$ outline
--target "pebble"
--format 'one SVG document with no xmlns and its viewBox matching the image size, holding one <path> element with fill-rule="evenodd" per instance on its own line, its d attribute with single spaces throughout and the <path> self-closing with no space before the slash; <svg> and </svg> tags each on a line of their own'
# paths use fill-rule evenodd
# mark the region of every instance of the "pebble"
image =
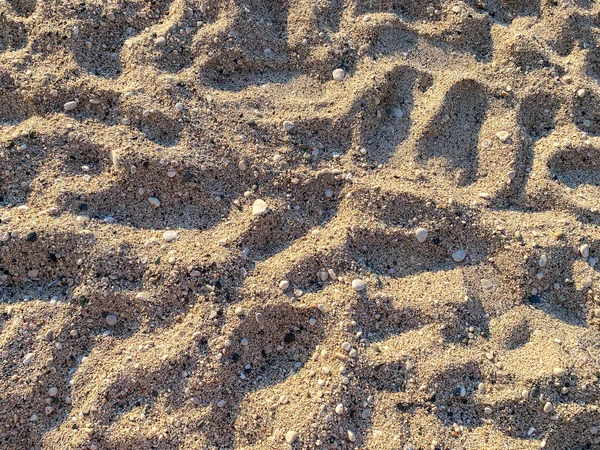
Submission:
<svg viewBox="0 0 600 450">
<path fill-rule="evenodd" d="M 481 285 L 484 290 L 490 290 L 493 288 L 493 284 L 490 280 L 484 279 L 481 280 Z"/>
<path fill-rule="evenodd" d="M 548 260 L 546 255 L 542 255 L 539 259 L 538 264 L 540 268 L 546 267 Z"/>
<path fill-rule="evenodd" d="M 354 431 L 348 429 L 347 432 L 348 440 L 351 442 L 355 442 L 356 440 L 356 435 Z"/>
<path fill-rule="evenodd" d="M 588 244 L 584 244 L 580 246 L 579 251 L 582 257 L 586 258 L 590 256 L 589 255 L 590 249 Z"/>
<path fill-rule="evenodd" d="M 58 391 L 59 390 L 55 387 L 50 387 L 48 391 L 48 395 L 51 397 L 55 397 L 57 395 Z"/>
<path fill-rule="evenodd" d="M 178 235 L 178 234 L 176 231 L 172 230 L 168 230 L 163 233 L 163 239 L 167 242 L 171 242 L 177 239 Z"/>
<path fill-rule="evenodd" d="M 149 197 L 147 200 L 151 205 L 157 208 L 161 205 L 159 204 L 161 204 L 159 199 L 155 197 Z"/>
<path fill-rule="evenodd" d="M 284 130 L 288 132 L 292 130 L 295 126 L 294 122 L 288 121 L 287 120 L 283 122 L 283 126 Z"/>
<path fill-rule="evenodd" d="M 22 361 L 24 365 L 31 365 L 34 359 L 34 353 L 29 353 L 27 354 L 26 354 Z"/>
<path fill-rule="evenodd" d="M 543 408 L 543 411 L 547 414 L 551 414 L 554 410 L 553 404 L 550 402 L 546 402 L 546 403 Z"/>
<path fill-rule="evenodd" d="M 64 110 L 67 111 L 71 111 L 77 108 L 78 104 L 76 101 L 69 101 L 63 105 Z"/>
<path fill-rule="evenodd" d="M 116 325 L 118 320 L 116 315 L 112 314 L 110 314 L 106 316 L 106 321 L 109 326 L 113 326 Z"/>
<path fill-rule="evenodd" d="M 149 299 L 149 294 L 146 292 L 141 292 L 137 293 L 135 298 L 139 300 L 148 301 Z"/>
<path fill-rule="evenodd" d="M 365 290 L 366 286 L 366 284 L 363 280 L 359 279 L 354 279 L 352 282 L 352 286 L 355 291 L 359 292 Z"/>
<path fill-rule="evenodd" d="M 461 262 L 466 258 L 466 254 L 465 250 L 458 250 L 453 253 L 452 254 L 452 259 L 456 262 Z"/>
<path fill-rule="evenodd" d="M 245 313 L 244 309 L 240 306 L 237 306 L 235 309 L 235 314 L 238 316 L 243 316 Z"/>
<path fill-rule="evenodd" d="M 422 228 L 417 228 L 415 232 L 416 236 L 417 239 L 419 243 L 423 243 L 427 238 L 428 234 L 428 232 L 426 229 Z"/>
<path fill-rule="evenodd" d="M 264 323 L 264 315 L 262 313 L 258 312 L 256 313 L 255 314 L 255 318 L 256 322 L 260 324 Z"/>
<path fill-rule="evenodd" d="M 285 438 L 286 442 L 290 444 L 294 443 L 298 438 L 298 433 L 295 431 L 291 430 L 286 433 Z"/>
<path fill-rule="evenodd" d="M 486 385 L 483 383 L 479 383 L 478 388 L 479 393 L 481 394 L 485 394 L 487 392 Z"/>
<path fill-rule="evenodd" d="M 514 179 L 516 175 L 516 171 L 512 170 L 507 173 L 507 178 L 508 176 L 509 180 L 513 180 Z"/>
<path fill-rule="evenodd" d="M 344 413 L 344 407 L 342 403 L 339 403 L 335 408 L 335 410 L 336 414 L 341 415 Z"/>
<path fill-rule="evenodd" d="M 156 45 L 161 46 L 167 45 L 166 44 L 166 38 L 164 36 L 160 36 L 162 37 L 159 37 L 154 41 Z"/>
<path fill-rule="evenodd" d="M 26 234 L 25 239 L 28 242 L 33 242 L 37 240 L 37 233 L 34 231 L 33 231 Z"/>
<path fill-rule="evenodd" d="M 290 285 L 289 281 L 287 280 L 281 280 L 279 284 L 279 288 L 284 291 L 288 289 Z"/>
<path fill-rule="evenodd" d="M 503 143 L 506 143 L 511 136 L 510 133 L 509 133 L 505 131 L 500 131 L 496 133 L 496 137 Z"/>
<path fill-rule="evenodd" d="M 484 408 L 484 413 L 487 415 L 491 415 L 493 411 L 492 410 L 489 406 Z"/>
<path fill-rule="evenodd" d="M 263 214 L 267 212 L 268 210 L 268 206 L 266 202 L 264 200 L 260 199 L 256 199 L 253 204 L 252 209 L 252 215 L 255 216 Z"/>
<path fill-rule="evenodd" d="M 332 75 L 334 80 L 336 81 L 340 81 L 340 82 L 344 80 L 346 75 L 345 71 L 341 68 L 336 68 L 338 69 L 333 70 Z"/>
<path fill-rule="evenodd" d="M 217 403 L 217 407 L 222 408 L 227 404 L 226 400 L 219 400 Z"/>
<path fill-rule="evenodd" d="M 567 372 L 566 371 L 564 368 L 556 367 L 553 370 L 553 374 L 556 376 L 562 377 L 566 375 Z"/>
</svg>

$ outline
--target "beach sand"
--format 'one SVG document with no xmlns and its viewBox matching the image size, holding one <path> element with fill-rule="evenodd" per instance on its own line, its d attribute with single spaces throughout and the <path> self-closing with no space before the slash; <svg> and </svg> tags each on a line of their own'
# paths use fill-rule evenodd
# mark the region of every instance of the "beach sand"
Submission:
<svg viewBox="0 0 600 450">
<path fill-rule="evenodd" d="M 600 251 L 600 5 L 590 0 L 477 0 L 430 2 L 419 0 L 283 0 L 63 1 L 9 0 L 0 2 L 0 449 L 184 449 L 569 450 L 600 449 L 600 306 L 595 265 Z"/>
</svg>

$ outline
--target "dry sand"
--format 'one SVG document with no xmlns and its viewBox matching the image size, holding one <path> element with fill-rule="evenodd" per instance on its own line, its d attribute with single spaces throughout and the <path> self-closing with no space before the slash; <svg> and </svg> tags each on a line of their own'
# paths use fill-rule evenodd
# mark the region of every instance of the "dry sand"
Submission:
<svg viewBox="0 0 600 450">
<path fill-rule="evenodd" d="M 421 0 L 270 0 L 76 1 L 6 0 L 0 4 L 0 449 L 453 449 L 600 449 L 600 305 L 595 264 L 600 251 L 600 6 L 590 0 L 472 0 L 429 3 Z"/>
</svg>

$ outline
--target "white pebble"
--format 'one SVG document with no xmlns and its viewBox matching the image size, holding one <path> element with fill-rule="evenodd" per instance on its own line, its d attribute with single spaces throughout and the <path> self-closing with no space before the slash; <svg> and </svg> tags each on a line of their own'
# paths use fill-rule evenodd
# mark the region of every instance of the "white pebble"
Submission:
<svg viewBox="0 0 600 450">
<path fill-rule="evenodd" d="M 63 105 L 64 110 L 67 111 L 71 111 L 77 108 L 78 104 L 77 102 L 73 101 L 69 101 Z"/>
<path fill-rule="evenodd" d="M 22 361 L 24 365 L 31 365 L 34 359 L 34 353 L 29 353 L 27 354 L 26 354 Z"/>
<path fill-rule="evenodd" d="M 356 435 L 354 431 L 348 429 L 347 431 L 347 435 L 350 442 L 355 442 L 356 440 Z"/>
<path fill-rule="evenodd" d="M 161 204 L 159 199 L 155 197 L 149 197 L 147 200 L 151 205 L 157 208 L 161 205 L 159 204 Z"/>
<path fill-rule="evenodd" d="M 484 279 L 481 280 L 481 285 L 484 290 L 489 290 L 493 289 L 493 284 L 490 280 Z"/>
<path fill-rule="evenodd" d="M 335 408 L 335 410 L 336 414 L 341 415 L 344 413 L 344 407 L 342 403 L 339 403 Z"/>
<path fill-rule="evenodd" d="M 177 231 L 172 230 L 168 230 L 163 233 L 163 239 L 167 242 L 171 242 L 177 239 L 178 235 Z"/>
<path fill-rule="evenodd" d="M 295 431 L 294 431 L 291 430 L 286 433 L 285 438 L 286 442 L 290 444 L 294 443 L 298 438 L 298 433 Z"/>
<path fill-rule="evenodd" d="M 263 214 L 267 212 L 268 210 L 268 206 L 266 202 L 264 200 L 260 199 L 256 199 L 253 204 L 252 209 L 252 215 L 255 216 Z"/>
<path fill-rule="evenodd" d="M 162 36 L 155 39 L 155 44 L 159 46 L 163 46 L 166 45 L 166 38 Z"/>
<path fill-rule="evenodd" d="M 428 234 L 428 232 L 426 229 L 422 228 L 417 228 L 415 232 L 416 236 L 417 239 L 419 243 L 423 243 L 427 238 Z"/>
<path fill-rule="evenodd" d="M 586 258 L 589 257 L 590 248 L 588 244 L 584 244 L 580 246 L 579 251 L 582 257 Z"/>
<path fill-rule="evenodd" d="M 363 280 L 359 279 L 354 279 L 352 282 L 352 286 L 355 291 L 359 292 L 365 290 L 366 286 L 366 284 Z"/>
<path fill-rule="evenodd" d="M 340 81 L 340 82 L 344 80 L 346 75 L 345 71 L 341 68 L 336 68 L 338 69 L 333 70 L 332 75 L 334 80 L 336 81 Z"/>
<path fill-rule="evenodd" d="M 290 285 L 289 281 L 287 280 L 281 280 L 279 284 L 279 288 L 284 291 L 288 289 Z"/>
<path fill-rule="evenodd" d="M 556 376 L 562 377 L 566 375 L 566 373 L 567 373 L 565 369 L 560 367 L 555 367 L 553 370 L 553 374 Z"/>
<path fill-rule="evenodd" d="M 285 120 L 283 123 L 284 130 L 289 132 L 290 131 L 295 127 L 295 124 L 293 122 Z"/>
<path fill-rule="evenodd" d="M 550 402 L 546 402 L 546 403 L 543 408 L 543 411 L 547 414 L 551 414 L 554 410 L 553 404 Z"/>
<path fill-rule="evenodd" d="M 509 133 L 505 131 L 501 131 L 496 133 L 496 137 L 503 143 L 506 143 L 510 137 L 511 136 L 510 133 Z"/>
<path fill-rule="evenodd" d="M 51 397 L 55 397 L 57 395 L 58 391 L 59 390 L 55 387 L 50 387 L 48 390 L 48 395 Z"/>
</svg>

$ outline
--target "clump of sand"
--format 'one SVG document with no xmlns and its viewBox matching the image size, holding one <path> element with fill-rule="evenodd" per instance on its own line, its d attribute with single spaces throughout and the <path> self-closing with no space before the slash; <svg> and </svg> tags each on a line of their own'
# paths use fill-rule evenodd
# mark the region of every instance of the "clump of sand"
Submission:
<svg viewBox="0 0 600 450">
<path fill-rule="evenodd" d="M 597 5 L 586 0 L 385 1 L 188 1 L 52 2 L 9 0 L 0 5 L 0 447 L 10 449 L 403 449 L 591 449 L 600 447 L 600 305 L 595 267 L 599 252 L 600 102 Z"/>
</svg>

